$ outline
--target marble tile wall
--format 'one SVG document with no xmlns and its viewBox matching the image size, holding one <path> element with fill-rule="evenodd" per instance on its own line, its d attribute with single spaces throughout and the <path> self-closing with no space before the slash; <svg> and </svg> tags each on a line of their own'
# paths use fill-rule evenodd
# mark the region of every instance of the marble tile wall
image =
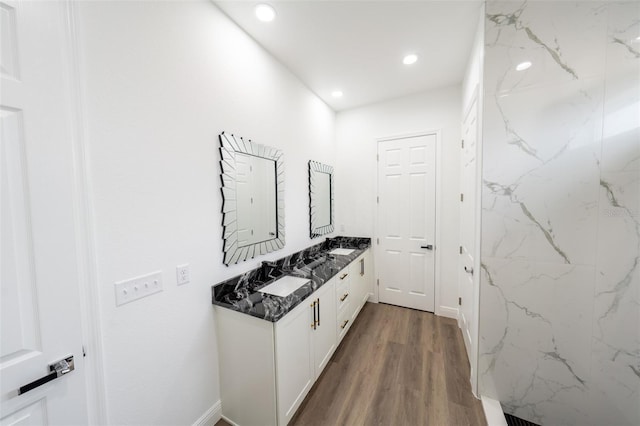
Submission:
<svg viewBox="0 0 640 426">
<path fill-rule="evenodd" d="M 482 223 L 479 375 L 480 393 L 499 400 L 507 412 L 542 425 L 639 425 L 640 417 L 640 3 L 487 1 L 485 39 Z M 527 60 L 533 64 L 528 70 L 516 71 L 515 66 Z"/>
</svg>

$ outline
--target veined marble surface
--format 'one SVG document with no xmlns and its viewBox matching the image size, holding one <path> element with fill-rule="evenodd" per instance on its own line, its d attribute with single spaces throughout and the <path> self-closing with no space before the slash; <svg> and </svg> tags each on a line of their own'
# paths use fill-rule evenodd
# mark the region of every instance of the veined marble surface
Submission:
<svg viewBox="0 0 640 426">
<path fill-rule="evenodd" d="M 591 425 L 640 425 L 640 2 L 492 2 L 486 5 L 483 142 L 482 249 L 479 380 L 481 393 L 501 401 L 506 412 L 542 424 Z M 516 65 L 527 60 L 533 63 L 530 69 L 516 72 Z"/>
<path fill-rule="evenodd" d="M 358 257 L 371 245 L 371 238 L 345 237 L 336 237 L 327 239 L 323 242 L 280 259 L 274 262 L 263 262 L 262 266 L 212 286 L 212 304 L 273 322 L 278 321 L 315 291 Z M 289 275 L 312 280 L 287 296 L 281 297 L 257 291 L 285 275 Z M 339 247 L 356 249 L 348 255 L 329 255 L 330 251 Z"/>
</svg>

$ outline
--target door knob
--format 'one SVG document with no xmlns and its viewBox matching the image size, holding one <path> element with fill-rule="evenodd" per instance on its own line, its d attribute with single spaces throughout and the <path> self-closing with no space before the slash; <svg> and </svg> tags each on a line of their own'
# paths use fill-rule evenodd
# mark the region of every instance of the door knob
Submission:
<svg viewBox="0 0 640 426">
<path fill-rule="evenodd" d="M 430 244 L 428 245 L 421 246 L 422 249 L 433 250 L 433 245 Z"/>
<path fill-rule="evenodd" d="M 473 275 L 473 271 L 474 272 L 472 267 L 470 267 L 464 266 L 465 273 L 466 272 L 472 275 Z"/>
</svg>

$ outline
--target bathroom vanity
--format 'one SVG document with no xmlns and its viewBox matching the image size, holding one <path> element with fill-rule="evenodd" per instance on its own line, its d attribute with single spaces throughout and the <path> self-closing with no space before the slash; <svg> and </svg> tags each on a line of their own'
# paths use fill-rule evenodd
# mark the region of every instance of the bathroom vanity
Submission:
<svg viewBox="0 0 640 426">
<path fill-rule="evenodd" d="M 373 288 L 372 256 L 369 238 L 336 237 L 272 263 L 265 261 L 261 267 L 211 287 L 216 316 L 223 417 L 238 425 L 286 425 L 291 419 L 358 315 Z"/>
</svg>

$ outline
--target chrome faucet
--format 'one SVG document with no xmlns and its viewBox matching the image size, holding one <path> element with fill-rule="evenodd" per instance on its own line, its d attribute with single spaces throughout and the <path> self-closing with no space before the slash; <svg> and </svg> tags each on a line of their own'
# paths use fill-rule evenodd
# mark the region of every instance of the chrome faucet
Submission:
<svg viewBox="0 0 640 426">
<path fill-rule="evenodd" d="M 276 269 L 277 267 L 277 263 L 268 261 L 262 261 L 261 268 L 261 278 L 263 279 L 267 277 L 267 273 L 269 267 L 270 268 Z"/>
</svg>

